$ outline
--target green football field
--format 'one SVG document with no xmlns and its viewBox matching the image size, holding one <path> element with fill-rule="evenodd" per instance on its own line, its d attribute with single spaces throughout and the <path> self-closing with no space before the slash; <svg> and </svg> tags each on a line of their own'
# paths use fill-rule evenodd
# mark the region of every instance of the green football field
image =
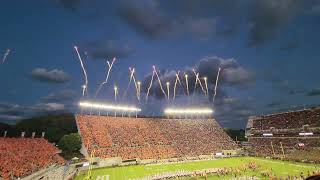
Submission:
<svg viewBox="0 0 320 180">
<path fill-rule="evenodd" d="M 311 172 L 320 169 L 320 165 L 309 164 L 288 162 L 284 161 L 250 157 L 236 157 L 234 158 L 229 158 L 212 160 L 200 161 L 189 162 L 183 163 L 167 164 L 147 165 L 139 165 L 119 167 L 95 169 L 91 171 L 91 179 L 107 180 L 108 178 L 111 180 L 123 180 L 133 178 L 141 178 L 150 175 L 165 172 L 172 172 L 180 170 L 184 170 L 189 171 L 205 169 L 212 168 L 216 168 L 231 167 L 236 168 L 247 164 L 250 162 L 254 162 L 259 166 L 258 170 L 254 171 L 250 171 L 242 172 L 240 176 L 250 176 L 254 175 L 261 178 L 261 172 L 271 172 L 278 177 L 284 177 L 290 175 L 299 175 L 303 171 L 305 175 L 309 171 Z M 87 171 L 82 171 L 76 178 L 77 180 L 86 178 Z M 221 177 L 215 176 L 211 176 L 207 179 L 229 179 L 233 177 L 230 175 L 228 176 Z M 191 177 L 186 179 L 192 179 Z"/>
</svg>

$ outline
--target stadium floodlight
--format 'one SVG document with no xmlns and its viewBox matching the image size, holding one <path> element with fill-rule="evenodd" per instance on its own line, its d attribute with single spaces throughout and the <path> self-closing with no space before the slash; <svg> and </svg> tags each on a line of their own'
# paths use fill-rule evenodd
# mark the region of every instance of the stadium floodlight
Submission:
<svg viewBox="0 0 320 180">
<path fill-rule="evenodd" d="M 90 102 L 79 102 L 79 106 L 81 107 L 88 108 L 102 109 L 106 110 L 117 111 L 134 112 L 140 112 L 141 110 L 142 109 L 132 106 L 118 105 L 106 104 Z"/>
<path fill-rule="evenodd" d="M 179 108 L 181 109 L 177 108 L 168 108 L 164 110 L 164 113 L 168 115 L 181 115 L 188 114 L 205 115 L 209 115 L 213 113 L 213 110 L 209 108 Z"/>
</svg>

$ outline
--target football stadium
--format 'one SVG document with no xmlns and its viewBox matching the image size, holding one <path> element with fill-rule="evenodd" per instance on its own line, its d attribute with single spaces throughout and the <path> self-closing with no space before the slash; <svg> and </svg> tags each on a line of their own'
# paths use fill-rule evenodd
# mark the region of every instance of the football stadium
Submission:
<svg viewBox="0 0 320 180">
<path fill-rule="evenodd" d="M 169 1 L 153 0 L 23 0 L 1 1 L 0 15 L 0 180 L 221 180 L 256 180 L 260 179 L 285 180 L 320 180 L 320 50 L 320 1 L 286 0 L 173 0 Z"/>
<path fill-rule="evenodd" d="M 230 138 L 213 117 L 182 118 L 172 117 L 140 117 L 100 115 L 76 114 L 75 118 L 78 131 L 81 137 L 81 152 L 83 156 L 82 161 L 68 162 L 60 155 L 61 151 L 45 139 L 45 132 L 38 136 L 34 133 L 29 137 L 23 132 L 19 138 L 6 137 L 7 130 L 1 140 L 1 179 L 14 179 L 20 177 L 24 179 L 148 179 L 236 179 L 267 179 L 272 178 L 303 179 L 319 173 L 320 165 L 320 136 L 319 132 L 320 126 L 320 108 L 314 108 L 274 114 L 250 117 L 247 124 L 246 135 L 249 141 L 240 143 Z"/>
</svg>

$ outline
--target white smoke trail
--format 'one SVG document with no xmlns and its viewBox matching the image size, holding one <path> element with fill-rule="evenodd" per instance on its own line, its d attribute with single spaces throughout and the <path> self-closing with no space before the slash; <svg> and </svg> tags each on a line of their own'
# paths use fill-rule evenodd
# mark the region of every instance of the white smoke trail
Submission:
<svg viewBox="0 0 320 180">
<path fill-rule="evenodd" d="M 189 95 L 189 91 L 188 78 L 188 74 L 185 74 L 186 87 L 187 91 L 187 95 Z"/>
<path fill-rule="evenodd" d="M 159 84 L 160 88 L 162 92 L 165 96 L 167 99 L 167 96 L 162 86 L 162 84 L 159 76 L 156 70 L 155 66 L 153 66 L 153 68 L 157 77 Z"/>
<path fill-rule="evenodd" d="M 114 95 L 115 103 L 117 100 L 118 89 L 117 86 L 114 86 Z"/>
<path fill-rule="evenodd" d="M 174 85 L 174 90 L 173 94 L 174 92 L 173 97 L 173 101 L 175 99 L 176 93 L 176 87 L 178 82 L 177 78 L 178 80 L 178 73 L 180 72 L 176 73 L 176 79 Z"/>
<path fill-rule="evenodd" d="M 170 97 L 170 83 L 168 82 L 166 82 L 167 90 L 167 99 L 169 103 Z"/>
<path fill-rule="evenodd" d="M 135 85 L 136 90 L 136 94 L 138 101 L 140 101 L 139 92 L 137 81 L 136 82 L 135 76 L 133 76 L 133 80 Z"/>
<path fill-rule="evenodd" d="M 176 78 L 174 86 L 174 90 L 173 99 L 174 100 L 176 96 L 176 88 L 178 81 L 181 87 L 182 86 L 179 76 L 180 72 L 179 70 L 176 74 Z"/>
<path fill-rule="evenodd" d="M 208 92 L 208 88 L 207 77 L 204 77 L 205 84 L 206 92 L 207 97 L 209 95 Z"/>
<path fill-rule="evenodd" d="M 137 81 L 137 86 L 138 90 L 137 94 L 138 92 L 138 100 L 140 103 L 141 93 L 141 82 L 139 81 Z"/>
<path fill-rule="evenodd" d="M 131 70 L 131 67 L 129 67 L 130 77 L 128 85 L 123 95 L 123 98 L 126 96 L 128 91 L 130 87 L 130 85 L 132 81 L 134 71 Z"/>
<path fill-rule="evenodd" d="M 78 50 L 78 47 L 76 46 L 74 46 L 74 50 L 75 49 L 78 56 L 78 58 L 80 62 L 81 68 L 82 68 L 85 79 L 85 84 L 83 85 L 83 89 L 82 96 L 84 96 L 84 95 L 87 91 L 88 86 L 88 82 L 87 73 L 83 63 L 83 61 Z"/>
<path fill-rule="evenodd" d="M 155 72 L 153 69 L 151 80 L 149 86 L 147 90 L 146 99 L 146 104 L 148 102 L 148 98 L 150 91 L 151 87 L 153 83 Z"/>
<path fill-rule="evenodd" d="M 111 70 L 116 59 L 117 58 L 113 58 L 112 63 L 111 61 L 111 65 L 109 61 L 107 61 L 108 66 L 108 70 L 105 82 L 107 83 L 108 81 Z"/>
<path fill-rule="evenodd" d="M 11 50 L 9 49 L 7 49 L 2 59 L 2 64 L 6 61 L 7 57 L 10 53 Z"/>
<path fill-rule="evenodd" d="M 197 72 L 193 69 L 193 71 L 195 75 L 196 79 L 195 83 L 194 92 L 195 93 L 197 82 L 199 82 L 199 84 L 201 88 L 201 89 L 204 93 L 205 95 L 206 93 L 206 91 L 205 91 L 201 81 L 199 77 L 199 73 L 195 73 Z"/>
<path fill-rule="evenodd" d="M 113 58 L 112 63 L 111 61 L 111 65 L 109 61 L 107 61 L 108 68 L 107 75 L 105 81 L 102 82 L 99 86 L 95 94 L 95 97 L 97 97 L 102 88 L 104 84 L 107 84 L 109 77 L 109 76 L 111 72 L 111 70 L 116 59 L 117 58 Z"/>
<path fill-rule="evenodd" d="M 217 88 L 219 77 L 220 72 L 221 68 L 219 66 L 218 73 L 216 79 L 214 91 L 215 91 L 214 94 L 213 99 L 213 103 L 214 103 L 217 92 Z"/>
</svg>

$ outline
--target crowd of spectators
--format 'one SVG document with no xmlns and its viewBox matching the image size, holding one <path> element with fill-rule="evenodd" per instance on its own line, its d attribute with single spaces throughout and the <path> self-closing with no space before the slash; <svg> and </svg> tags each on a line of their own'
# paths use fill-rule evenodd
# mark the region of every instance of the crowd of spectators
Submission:
<svg viewBox="0 0 320 180">
<path fill-rule="evenodd" d="M 283 158 L 287 157 L 291 157 L 290 154 L 294 153 L 301 152 L 313 149 L 319 149 L 320 145 L 320 107 L 315 109 L 307 109 L 298 111 L 275 114 L 258 117 L 251 117 L 248 122 L 246 135 L 248 136 L 249 147 L 248 150 L 253 155 L 262 156 L 279 157 Z"/>
<path fill-rule="evenodd" d="M 117 157 L 121 157 L 125 160 L 138 158 L 143 159 L 163 159 L 179 157 L 188 157 L 211 154 L 225 150 L 236 149 L 237 145 L 232 140 L 223 130 L 214 119 L 197 120 L 185 119 L 184 120 L 176 119 L 163 119 L 116 117 L 77 115 L 76 119 L 80 135 L 82 136 L 82 141 L 90 155 L 93 151 L 95 156 L 104 158 Z"/>
<path fill-rule="evenodd" d="M 301 137 L 253 137 L 249 138 L 249 140 L 250 145 L 251 144 L 250 148 L 250 152 L 253 154 L 260 156 L 282 156 L 284 152 L 285 155 L 290 153 L 295 150 L 300 150 L 311 149 L 316 147 L 320 147 L 320 137 L 311 138 Z M 273 150 L 274 152 L 276 154 L 273 154 Z M 283 148 L 283 153 L 282 151 Z"/>
<path fill-rule="evenodd" d="M 46 140 L 42 138 L 0 138 L 0 172 L 1 178 L 6 179 L 13 179 L 26 176 L 34 172 L 56 164 L 62 164 L 65 162 L 63 158 L 58 155 L 59 151 L 60 150 Z"/>
<path fill-rule="evenodd" d="M 255 129 L 260 130 L 266 130 L 271 128 L 280 129 L 289 129 L 302 128 L 302 127 L 307 125 L 309 127 L 320 127 L 320 108 L 316 108 L 318 109 L 309 109 L 291 112 L 288 112 L 276 114 L 266 115 L 253 118 L 253 121 L 251 126 Z"/>
</svg>

